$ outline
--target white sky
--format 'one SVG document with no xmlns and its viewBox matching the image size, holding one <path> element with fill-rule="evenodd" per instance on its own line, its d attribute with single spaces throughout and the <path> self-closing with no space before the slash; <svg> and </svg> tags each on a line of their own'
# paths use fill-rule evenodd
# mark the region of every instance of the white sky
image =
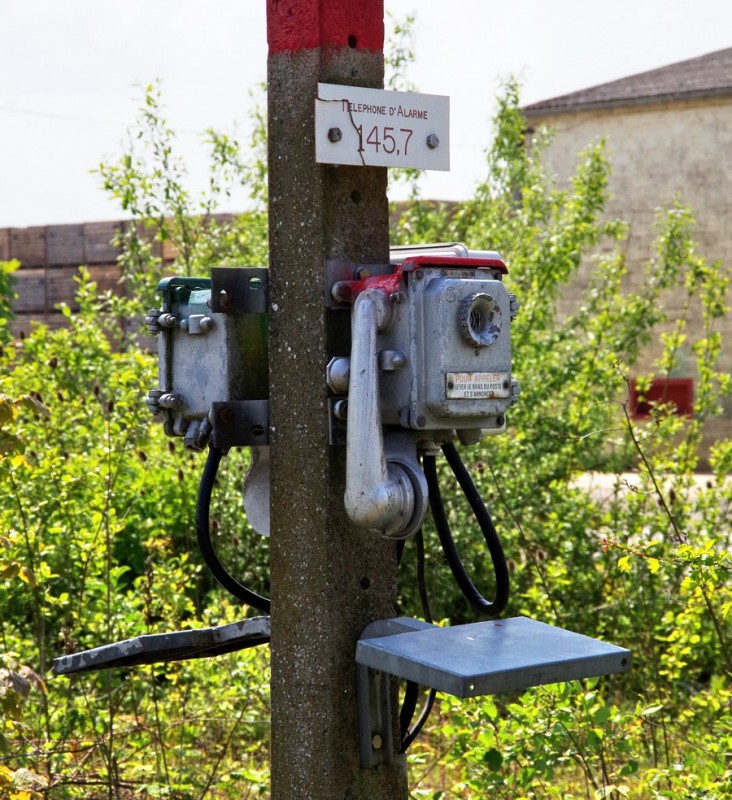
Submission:
<svg viewBox="0 0 732 800">
<path fill-rule="evenodd" d="M 121 210 L 105 196 L 91 170 L 104 158 L 120 154 L 126 128 L 133 122 L 141 92 L 133 87 L 161 78 L 167 115 L 194 180 L 204 175 L 206 158 L 200 135 L 208 127 L 231 131 L 236 124 L 243 139 L 248 129 L 249 91 L 266 78 L 265 0 L 122 0 L 0 0 L 0 228 L 121 218 Z M 500 79 L 512 73 L 522 77 L 526 104 L 732 45 L 732 2 L 725 0 L 481 0 L 386 0 L 386 8 L 400 19 L 410 12 L 417 13 L 417 61 L 409 76 L 423 92 L 451 96 L 451 172 L 426 174 L 424 193 L 431 197 L 450 200 L 468 196 L 482 168 L 482 151 L 489 139 L 489 122 Z M 236 200 L 228 211 L 242 207 Z"/>
</svg>

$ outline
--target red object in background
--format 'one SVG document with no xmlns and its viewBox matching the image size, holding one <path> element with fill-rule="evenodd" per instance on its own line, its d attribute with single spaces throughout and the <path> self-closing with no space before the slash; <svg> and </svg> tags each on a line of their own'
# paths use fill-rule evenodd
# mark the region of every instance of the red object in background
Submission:
<svg viewBox="0 0 732 800">
<path fill-rule="evenodd" d="M 640 396 L 634 379 L 630 383 L 630 413 L 633 418 L 648 418 L 651 414 L 652 407 L 661 404 L 671 404 L 675 406 L 675 415 L 691 417 L 693 413 L 694 391 L 693 378 L 656 378 L 651 381 L 650 388 Z"/>
</svg>

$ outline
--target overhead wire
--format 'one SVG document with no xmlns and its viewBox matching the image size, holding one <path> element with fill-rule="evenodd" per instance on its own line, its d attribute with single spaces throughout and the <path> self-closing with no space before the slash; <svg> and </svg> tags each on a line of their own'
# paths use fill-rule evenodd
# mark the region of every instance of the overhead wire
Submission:
<svg viewBox="0 0 732 800">
<path fill-rule="evenodd" d="M 44 111 L 33 109 L 13 107 L 0 105 L 0 113 L 9 114 L 55 120 L 67 122 L 75 122 L 112 127 L 123 130 L 129 129 L 131 124 L 114 120 Z M 176 128 L 176 133 L 179 134 L 202 136 L 203 132 L 185 128 Z"/>
</svg>

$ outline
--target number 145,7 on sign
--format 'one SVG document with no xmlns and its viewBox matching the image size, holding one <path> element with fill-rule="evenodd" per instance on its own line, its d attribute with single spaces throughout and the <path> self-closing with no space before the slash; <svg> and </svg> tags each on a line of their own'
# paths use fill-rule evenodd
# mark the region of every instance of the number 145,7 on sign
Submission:
<svg viewBox="0 0 732 800">
<path fill-rule="evenodd" d="M 378 154 L 381 147 L 386 154 L 393 154 L 407 156 L 410 140 L 413 134 L 413 129 L 374 125 L 368 133 L 364 141 L 363 134 L 363 126 L 359 125 L 357 129 L 359 140 L 358 152 L 362 154 L 365 150 L 364 144 L 374 148 Z"/>
</svg>

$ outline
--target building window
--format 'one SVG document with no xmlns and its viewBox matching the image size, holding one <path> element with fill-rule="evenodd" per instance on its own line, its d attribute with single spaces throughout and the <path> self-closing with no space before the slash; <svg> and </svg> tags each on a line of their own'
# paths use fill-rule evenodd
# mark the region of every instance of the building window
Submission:
<svg viewBox="0 0 732 800">
<path fill-rule="evenodd" d="M 639 393 L 635 379 L 631 381 L 630 390 L 630 413 L 633 418 L 641 419 L 650 417 L 653 406 L 661 405 L 672 405 L 675 409 L 674 414 L 681 416 L 691 417 L 693 413 L 694 393 L 693 378 L 654 378 L 646 392 Z"/>
</svg>

